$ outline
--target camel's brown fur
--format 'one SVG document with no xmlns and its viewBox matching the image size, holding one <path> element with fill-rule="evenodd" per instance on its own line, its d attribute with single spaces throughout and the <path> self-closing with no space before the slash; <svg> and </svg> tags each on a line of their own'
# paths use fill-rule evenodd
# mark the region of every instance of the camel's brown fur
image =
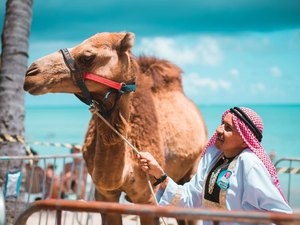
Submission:
<svg viewBox="0 0 300 225">
<path fill-rule="evenodd" d="M 168 61 L 146 57 L 134 58 L 130 51 L 133 46 L 134 35 L 130 33 L 99 33 L 70 50 L 72 56 L 80 69 L 117 81 L 127 83 L 135 79 L 138 88 L 135 93 L 126 94 L 122 96 L 115 111 L 106 119 L 135 146 L 140 150 L 151 152 L 165 170 L 167 174 L 177 182 L 183 183 L 190 179 L 195 171 L 200 154 L 206 142 L 207 136 L 206 128 L 201 114 L 195 105 L 184 95 L 181 82 L 181 69 Z M 119 137 L 108 128 L 99 117 L 93 115 L 90 121 L 83 149 L 83 154 L 90 174 L 96 187 L 96 200 L 117 202 L 122 191 L 126 193 L 128 199 L 135 203 L 153 204 L 154 202 L 149 190 L 144 172 L 139 167 L 135 154 L 129 146 Z M 25 81 L 24 89 L 35 95 L 53 92 L 80 93 L 79 88 L 73 84 L 69 69 L 65 66 L 61 53 L 57 52 L 35 61 L 28 70 Z M 87 80 L 86 84 L 94 99 L 101 100 L 108 88 Z M 121 224 L 121 217 L 109 216 L 103 218 L 103 224 Z M 154 224 L 152 220 L 148 218 L 140 218 L 143 224 Z M 91 61 L 87 61 L 91 55 L 95 58 Z M 155 179 L 151 177 L 152 184 Z M 109 106 L 113 103 L 108 101 Z"/>
</svg>

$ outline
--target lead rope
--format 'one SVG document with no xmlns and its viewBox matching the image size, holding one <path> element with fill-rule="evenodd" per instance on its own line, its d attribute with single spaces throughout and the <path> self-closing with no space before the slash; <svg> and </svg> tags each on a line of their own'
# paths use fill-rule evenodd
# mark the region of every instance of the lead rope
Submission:
<svg viewBox="0 0 300 225">
<path fill-rule="evenodd" d="M 136 154 L 139 154 L 140 152 L 137 148 L 130 143 L 125 137 L 110 124 L 99 112 L 98 108 L 96 107 L 95 106 L 95 102 L 93 101 L 89 110 L 90 110 L 92 114 L 96 114 L 108 127 L 120 137 L 121 137 L 121 139 L 125 141 L 125 143 L 129 145 Z M 148 185 L 150 189 L 152 195 L 155 201 L 155 203 L 158 207 L 159 205 L 155 195 L 154 191 L 151 184 L 149 174 L 146 172 L 145 172 Z M 162 220 L 165 225 L 167 225 L 167 224 L 164 219 L 164 218 L 161 217 Z"/>
</svg>

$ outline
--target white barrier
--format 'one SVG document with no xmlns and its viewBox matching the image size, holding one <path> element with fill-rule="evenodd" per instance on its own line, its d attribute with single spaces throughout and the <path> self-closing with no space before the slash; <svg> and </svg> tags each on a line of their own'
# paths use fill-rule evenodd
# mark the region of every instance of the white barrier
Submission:
<svg viewBox="0 0 300 225">
<path fill-rule="evenodd" d="M 11 184 L 17 179 L 12 179 L 8 182 L 7 182 L 9 175 L 13 174 L 17 171 L 21 171 L 22 177 L 21 188 L 15 191 L 16 195 L 11 195 L 14 191 L 10 190 L 10 196 L 0 196 L 0 225 L 5 224 L 5 217 L 2 213 L 5 215 L 5 198 L 8 197 L 10 201 L 15 201 L 14 211 L 19 212 L 25 210 L 33 202 L 38 200 L 51 199 L 86 200 L 94 200 L 94 186 L 88 173 L 81 153 L 76 154 L 40 156 L 0 156 L 0 162 L 6 170 L 5 182 L 1 188 L 2 190 L 8 189 L 6 185 L 9 183 L 11 189 L 19 186 Z M 20 168 L 14 168 L 12 172 L 8 169 L 12 161 L 20 161 Z M 82 224 L 86 224 L 86 221 L 81 221 Z M 47 220 L 50 220 L 50 217 L 46 216 Z"/>
</svg>

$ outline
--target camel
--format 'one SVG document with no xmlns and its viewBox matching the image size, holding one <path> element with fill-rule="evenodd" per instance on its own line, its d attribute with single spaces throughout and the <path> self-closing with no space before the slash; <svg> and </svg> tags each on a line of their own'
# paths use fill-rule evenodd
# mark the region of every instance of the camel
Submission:
<svg viewBox="0 0 300 225">
<path fill-rule="evenodd" d="M 82 100 L 90 104 L 89 97 L 93 103 L 101 104 L 101 113 L 111 125 L 141 151 L 149 151 L 160 163 L 170 178 L 181 184 L 189 180 L 195 172 L 202 151 L 207 141 L 207 130 L 201 113 L 195 104 L 184 95 L 181 79 L 181 69 L 168 61 L 152 57 L 141 56 L 137 58 L 131 53 L 134 43 L 134 34 L 130 32 L 122 32 L 118 33 L 98 33 L 65 52 L 58 51 L 34 61 L 27 71 L 23 89 L 33 95 L 39 95 L 49 93 L 74 93 Z M 121 192 L 125 192 L 128 200 L 134 203 L 147 204 L 156 204 L 147 185 L 146 175 L 140 168 L 136 155 L 128 145 L 101 120 L 96 114 L 92 114 L 85 137 L 84 144 L 82 151 L 88 169 L 96 188 L 95 199 L 99 201 L 118 202 Z M 124 86 L 136 85 L 136 91 L 122 91 L 122 95 L 105 85 L 90 79 L 85 79 L 87 72 L 97 78 L 102 77 L 118 83 Z M 114 215 L 102 215 L 102 224 L 117 225 L 122 223 L 121 217 Z M 158 224 L 156 220 L 144 216 L 141 220 L 141 224 Z M 151 183 L 155 182 L 155 177 L 150 177 Z M 158 191 L 158 186 L 154 186 L 154 191 Z"/>
</svg>

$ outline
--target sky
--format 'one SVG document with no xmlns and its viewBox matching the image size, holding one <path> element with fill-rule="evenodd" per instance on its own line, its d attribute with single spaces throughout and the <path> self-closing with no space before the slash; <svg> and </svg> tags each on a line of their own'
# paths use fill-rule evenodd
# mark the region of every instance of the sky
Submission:
<svg viewBox="0 0 300 225">
<path fill-rule="evenodd" d="M 29 64 L 41 57 L 63 48 L 74 46 L 98 32 L 112 32 L 129 31 L 135 33 L 135 45 L 132 52 L 137 56 L 142 55 L 155 56 L 176 63 L 183 71 L 183 85 L 186 95 L 198 104 L 300 104 L 300 0 L 294 0 L 201 0 L 188 0 L 182 1 L 172 0 L 126 0 L 91 0 L 87 1 L 79 0 L 34 0 L 33 15 L 29 46 Z M 50 94 L 42 96 L 31 96 L 26 93 L 26 105 L 73 105 L 82 104 L 72 94 Z M 5 1 L 1 1 L 0 20 L 4 21 Z M 0 26 L 2 32 L 3 21 Z"/>
</svg>

